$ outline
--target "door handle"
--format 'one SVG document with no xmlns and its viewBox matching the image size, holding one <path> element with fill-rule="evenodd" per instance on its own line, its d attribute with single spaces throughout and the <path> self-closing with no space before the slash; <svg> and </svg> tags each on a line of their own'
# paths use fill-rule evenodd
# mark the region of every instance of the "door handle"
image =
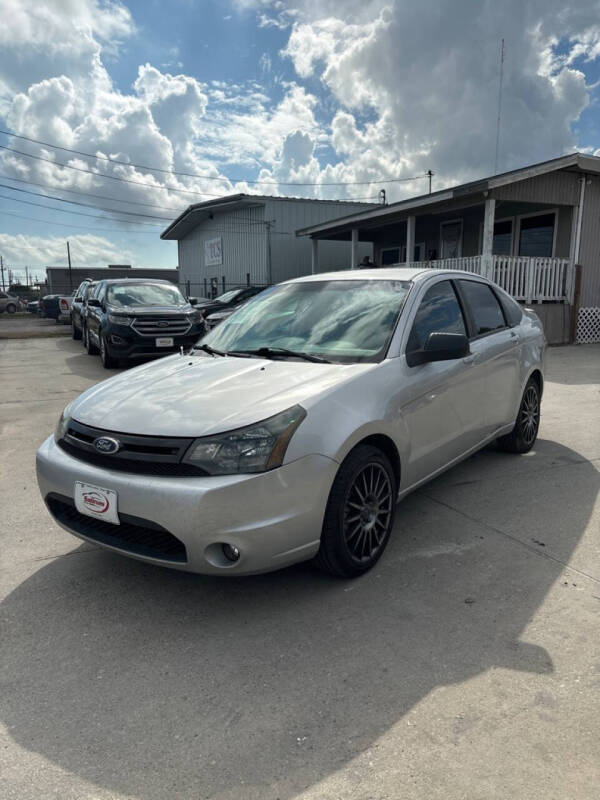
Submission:
<svg viewBox="0 0 600 800">
<path fill-rule="evenodd" d="M 510 336 L 514 341 L 515 343 L 519 343 L 520 341 L 520 336 L 517 332 L 513 331 L 510 332 Z"/>
</svg>

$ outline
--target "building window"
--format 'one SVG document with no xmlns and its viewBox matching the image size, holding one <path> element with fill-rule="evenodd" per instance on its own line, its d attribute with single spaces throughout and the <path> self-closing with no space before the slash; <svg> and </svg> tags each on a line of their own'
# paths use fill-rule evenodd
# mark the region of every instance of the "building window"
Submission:
<svg viewBox="0 0 600 800">
<path fill-rule="evenodd" d="M 459 258 L 462 254 L 462 220 L 451 220 L 453 221 L 442 222 L 440 226 L 440 259 L 451 258 Z"/>
<path fill-rule="evenodd" d="M 519 244 L 519 255 L 535 257 L 551 257 L 553 254 L 553 249 L 556 215 L 553 211 L 552 213 L 520 218 Z"/>
<path fill-rule="evenodd" d="M 493 254 L 504 255 L 510 255 L 512 252 L 512 233 L 513 225 L 512 220 L 503 220 L 495 223 L 494 228 L 493 241 L 492 250 Z"/>
</svg>

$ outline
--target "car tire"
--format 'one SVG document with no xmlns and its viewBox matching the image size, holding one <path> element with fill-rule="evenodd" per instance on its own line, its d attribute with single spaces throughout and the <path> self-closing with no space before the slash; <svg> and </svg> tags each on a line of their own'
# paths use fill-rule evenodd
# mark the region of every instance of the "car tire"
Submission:
<svg viewBox="0 0 600 800">
<path fill-rule="evenodd" d="M 93 343 L 90 338 L 88 330 L 86 326 L 85 333 L 85 340 L 84 345 L 89 356 L 90 355 L 97 355 L 99 351 L 97 347 Z"/>
<path fill-rule="evenodd" d="M 72 321 L 71 325 L 72 329 L 72 339 L 75 340 L 81 340 L 82 338 L 82 331 L 76 327 L 76 326 Z"/>
<path fill-rule="evenodd" d="M 369 445 L 358 445 L 346 458 L 339 469 L 329 495 L 322 531 L 320 547 L 314 561 L 318 568 L 333 575 L 346 578 L 358 577 L 373 567 L 383 553 L 393 528 L 397 494 L 396 478 L 388 458 L 378 449 Z"/>
<path fill-rule="evenodd" d="M 509 434 L 498 438 L 499 447 L 509 453 L 522 454 L 529 452 L 535 443 L 538 433 L 540 418 L 540 389 L 536 380 L 531 378 L 526 385 L 517 416 L 517 420 L 513 429 Z"/>
<path fill-rule="evenodd" d="M 7 305 L 5 309 L 7 313 L 12 314 L 16 312 L 17 308 L 15 304 L 11 303 Z"/>
<path fill-rule="evenodd" d="M 108 351 L 108 348 L 106 343 L 106 339 L 104 335 L 100 333 L 100 356 L 102 365 L 106 369 L 112 369 L 118 367 L 118 360 L 112 357 Z"/>
</svg>

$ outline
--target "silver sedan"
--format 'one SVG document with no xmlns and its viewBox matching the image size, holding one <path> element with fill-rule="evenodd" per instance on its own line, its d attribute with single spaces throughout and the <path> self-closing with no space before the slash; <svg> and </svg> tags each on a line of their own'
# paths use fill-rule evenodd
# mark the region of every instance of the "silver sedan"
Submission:
<svg viewBox="0 0 600 800">
<path fill-rule="evenodd" d="M 55 432 L 40 447 L 37 457 L 38 483 L 53 519 L 76 536 L 141 560 L 202 573 L 238 575 L 273 570 L 308 558 L 335 576 L 354 577 L 371 568 L 383 553 L 392 532 L 397 500 L 494 440 L 513 453 L 525 453 L 534 446 L 539 425 L 546 344 L 541 323 L 533 311 L 523 309 L 498 287 L 478 276 L 462 272 L 394 268 L 313 275 L 272 287 L 238 310 L 202 339 L 190 354 L 175 355 L 120 374 L 87 390 L 63 411 Z"/>
</svg>

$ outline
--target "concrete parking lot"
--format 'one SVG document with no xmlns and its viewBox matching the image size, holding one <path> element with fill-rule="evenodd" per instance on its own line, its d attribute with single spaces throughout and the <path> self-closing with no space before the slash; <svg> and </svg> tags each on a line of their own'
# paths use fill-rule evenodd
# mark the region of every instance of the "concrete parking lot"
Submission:
<svg viewBox="0 0 600 800">
<path fill-rule="evenodd" d="M 69 536 L 52 522 L 36 489 L 34 451 L 53 428 L 61 410 L 76 394 L 110 374 L 74 340 L 59 339 L 0 340 L 1 506 L 1 584 L 0 795 L 4 798 L 149 798 L 177 798 L 345 800 L 491 798 L 597 798 L 600 781 L 600 345 L 551 349 L 539 440 L 531 454 L 517 458 L 489 448 L 406 499 L 399 508 L 395 531 L 385 556 L 373 571 L 355 582 L 336 581 L 304 565 L 265 576 L 225 580 L 174 572 L 114 555 Z"/>
</svg>

